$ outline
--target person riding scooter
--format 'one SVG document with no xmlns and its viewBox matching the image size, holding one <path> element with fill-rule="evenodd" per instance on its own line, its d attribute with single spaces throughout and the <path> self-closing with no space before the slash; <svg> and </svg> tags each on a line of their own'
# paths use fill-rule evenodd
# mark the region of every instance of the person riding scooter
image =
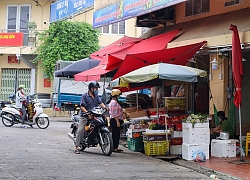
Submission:
<svg viewBox="0 0 250 180">
<path fill-rule="evenodd" d="M 24 124 L 24 123 L 27 117 L 26 109 L 25 105 L 26 97 L 24 92 L 25 86 L 26 85 L 20 85 L 17 90 L 16 97 L 15 107 L 19 109 L 20 111 L 21 109 L 22 115 L 22 125 L 19 127 L 23 128 L 27 128 L 26 127 Z"/>
<path fill-rule="evenodd" d="M 104 104 L 101 101 L 98 95 L 98 88 L 100 88 L 100 86 L 98 82 L 94 81 L 92 82 L 90 82 L 88 86 L 88 92 L 84 93 L 81 98 L 80 105 L 81 106 L 80 109 L 79 113 L 80 117 L 79 124 L 76 134 L 75 148 L 75 152 L 76 154 L 80 154 L 79 147 L 81 143 L 83 140 L 85 128 L 86 122 L 87 124 L 88 117 L 85 117 L 87 116 L 83 114 L 89 111 L 98 105 L 100 105 L 103 109 L 106 108 Z"/>
</svg>

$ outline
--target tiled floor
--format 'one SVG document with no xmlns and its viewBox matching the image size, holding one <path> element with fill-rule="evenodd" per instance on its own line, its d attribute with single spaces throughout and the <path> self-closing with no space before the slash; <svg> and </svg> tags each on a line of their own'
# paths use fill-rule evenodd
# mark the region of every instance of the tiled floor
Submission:
<svg viewBox="0 0 250 180">
<path fill-rule="evenodd" d="M 202 166 L 224 173 L 237 177 L 241 178 L 245 180 L 250 180 L 250 156 L 246 157 L 243 158 L 245 162 L 249 162 L 245 164 L 238 164 L 240 163 L 234 164 L 236 163 L 230 163 L 233 161 L 240 162 L 240 156 L 235 157 L 237 158 L 224 158 L 214 157 L 210 157 L 210 159 L 205 162 L 199 163 L 200 166 Z"/>
</svg>

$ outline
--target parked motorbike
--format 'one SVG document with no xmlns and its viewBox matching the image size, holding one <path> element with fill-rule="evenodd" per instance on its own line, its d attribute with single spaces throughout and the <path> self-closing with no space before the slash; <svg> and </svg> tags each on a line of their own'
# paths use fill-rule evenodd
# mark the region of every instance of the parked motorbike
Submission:
<svg viewBox="0 0 250 180">
<path fill-rule="evenodd" d="M 95 147 L 99 144 L 104 155 L 109 156 L 112 154 L 113 148 L 113 142 L 111 134 L 108 128 L 107 127 L 107 121 L 104 114 L 105 114 L 106 110 L 104 110 L 100 107 L 99 106 L 94 108 L 89 112 L 85 113 L 84 116 L 89 117 L 87 123 L 85 127 L 84 140 L 79 148 L 79 150 L 84 151 L 86 147 Z M 80 116 L 78 115 L 72 115 L 71 120 L 72 118 L 72 126 L 71 124 L 72 132 L 68 133 L 68 137 L 75 142 L 76 140 L 76 133 L 77 129 L 78 129 Z"/>
<path fill-rule="evenodd" d="M 46 129 L 49 125 L 50 122 L 49 119 L 48 115 L 44 113 L 43 112 L 42 104 L 36 99 L 33 99 L 31 98 L 35 96 L 33 95 L 29 95 L 31 96 L 27 96 L 26 105 L 27 103 L 27 109 L 26 107 L 27 113 L 27 119 L 24 123 L 31 126 L 36 124 L 40 129 Z M 10 127 L 16 124 L 22 123 L 22 112 L 18 109 L 14 107 L 16 106 L 10 105 L 6 105 L 2 110 L 1 115 L 2 119 L 2 123 L 7 127 Z"/>
</svg>

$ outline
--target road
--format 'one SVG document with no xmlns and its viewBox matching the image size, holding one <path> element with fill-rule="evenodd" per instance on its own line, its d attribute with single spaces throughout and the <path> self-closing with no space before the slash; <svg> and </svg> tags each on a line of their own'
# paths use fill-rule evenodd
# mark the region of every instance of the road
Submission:
<svg viewBox="0 0 250 180">
<path fill-rule="evenodd" d="M 137 180 L 176 179 L 208 179 L 208 177 L 195 171 L 144 155 L 144 154 L 136 152 L 132 152 L 123 147 L 121 148 L 125 151 L 121 153 L 114 153 L 109 157 L 103 155 L 100 148 L 90 148 L 80 154 L 74 154 L 74 146 L 72 141 L 66 136 L 69 131 L 70 122 L 51 121 L 50 126 L 44 130 L 40 129 L 36 126 L 33 128 L 29 127 L 26 129 L 20 128 L 20 125 L 15 125 L 9 128 L 4 126 L 0 121 L 0 179 L 10 180 L 15 179 L 28 179 L 30 180 L 37 179 L 41 180 L 46 179 L 58 179 L 63 180 L 68 179 L 72 180 L 77 179 L 120 179 Z"/>
</svg>

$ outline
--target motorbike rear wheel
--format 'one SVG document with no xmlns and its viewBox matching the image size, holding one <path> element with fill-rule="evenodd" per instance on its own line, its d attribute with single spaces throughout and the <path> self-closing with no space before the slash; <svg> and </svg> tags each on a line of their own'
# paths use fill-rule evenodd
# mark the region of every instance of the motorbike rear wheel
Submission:
<svg viewBox="0 0 250 180">
<path fill-rule="evenodd" d="M 101 148 L 104 155 L 109 156 L 112 154 L 113 150 L 113 140 L 111 134 L 107 132 L 102 132 L 102 137 L 104 144 L 100 143 L 102 142 L 99 143 Z"/>
<path fill-rule="evenodd" d="M 49 126 L 50 122 L 48 117 L 40 117 L 38 118 L 37 118 L 36 122 L 37 126 L 41 129 L 45 129 Z"/>
<path fill-rule="evenodd" d="M 14 124 L 14 116 L 11 114 L 7 113 L 1 116 L 5 116 L 7 117 L 5 118 L 2 117 L 2 122 L 4 126 L 9 127 L 13 126 Z M 7 118 L 9 119 L 6 119 Z"/>
</svg>

